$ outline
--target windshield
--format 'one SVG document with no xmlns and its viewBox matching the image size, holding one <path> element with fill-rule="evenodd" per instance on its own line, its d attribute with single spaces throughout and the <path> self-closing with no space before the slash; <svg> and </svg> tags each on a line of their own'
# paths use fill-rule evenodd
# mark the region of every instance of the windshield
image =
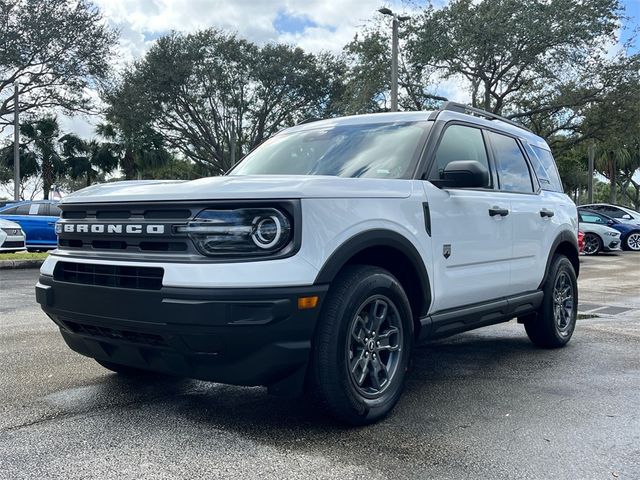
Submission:
<svg viewBox="0 0 640 480">
<path fill-rule="evenodd" d="M 342 125 L 278 134 L 258 147 L 230 172 L 230 175 L 324 175 L 346 177 L 390 178 L 406 178 L 410 176 L 414 160 L 430 125 L 430 122 L 396 122 L 394 123 L 350 125 Z"/>
</svg>

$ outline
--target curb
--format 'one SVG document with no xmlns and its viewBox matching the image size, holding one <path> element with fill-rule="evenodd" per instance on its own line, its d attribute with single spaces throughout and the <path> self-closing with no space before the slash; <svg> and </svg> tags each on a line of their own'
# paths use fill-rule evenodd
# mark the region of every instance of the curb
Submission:
<svg viewBox="0 0 640 480">
<path fill-rule="evenodd" d="M 33 259 L 22 259 L 20 260 L 0 260 L 0 270 L 7 269 L 20 269 L 35 268 L 39 268 L 45 260 Z"/>
</svg>

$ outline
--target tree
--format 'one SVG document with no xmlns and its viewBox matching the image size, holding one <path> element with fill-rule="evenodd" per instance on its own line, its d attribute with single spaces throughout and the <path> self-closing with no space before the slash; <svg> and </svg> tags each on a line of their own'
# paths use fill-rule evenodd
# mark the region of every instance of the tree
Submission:
<svg viewBox="0 0 640 480">
<path fill-rule="evenodd" d="M 19 81 L 20 104 L 19 109 L 21 113 L 34 112 L 53 107 L 59 107 L 68 112 L 89 112 L 92 103 L 85 90 L 104 80 L 108 72 L 110 53 L 116 41 L 116 34 L 107 26 L 98 10 L 86 0 L 3 0 L 0 4 L 0 99 L 0 129 L 11 123 L 11 116 L 15 109 L 12 93 L 14 82 Z"/>
<path fill-rule="evenodd" d="M 146 125 L 141 125 L 137 128 L 131 129 L 131 125 L 123 121 L 120 128 L 114 123 L 107 122 L 97 125 L 96 134 L 110 143 L 110 149 L 118 155 L 120 168 L 123 172 L 126 180 L 130 180 L 140 177 L 146 178 L 148 176 L 155 179 L 153 171 L 162 168 L 171 161 L 171 155 L 165 147 L 162 137 Z M 140 117 L 136 120 L 136 126 Z"/>
<path fill-rule="evenodd" d="M 390 100 L 389 93 L 391 86 L 391 40 L 388 25 L 376 20 L 357 35 L 343 50 L 343 60 L 347 66 L 342 95 L 340 100 L 343 113 L 352 114 L 388 111 Z M 404 40 L 405 23 L 401 23 L 403 27 L 400 36 L 403 43 L 399 53 L 399 64 L 398 79 L 400 108 L 406 110 L 420 110 L 434 108 L 437 103 L 447 99 L 431 92 L 436 72 L 435 68 L 410 63 L 404 54 L 408 46 Z"/>
<path fill-rule="evenodd" d="M 118 166 L 118 146 L 108 142 L 99 142 L 96 140 L 85 140 L 73 134 L 66 134 L 59 139 L 62 146 L 62 157 L 67 166 L 69 177 L 74 180 L 84 178 L 86 186 L 90 186 L 96 178 L 104 179 L 104 176 L 114 171 Z"/>
<path fill-rule="evenodd" d="M 637 184 L 633 177 L 640 167 L 640 60 L 636 57 L 630 57 L 625 64 L 626 68 L 617 80 L 613 88 L 583 111 L 583 120 L 581 128 L 584 137 L 592 139 L 595 147 L 595 169 L 608 179 L 610 183 L 609 194 L 609 203 L 616 203 L 618 199 L 618 186 L 625 196 L 629 188 Z"/>
<path fill-rule="evenodd" d="M 601 61 L 602 45 L 608 40 L 614 40 L 621 16 L 619 0 L 532 0 L 525 2 L 518 0 L 453 0 L 440 10 L 427 8 L 414 28 L 408 44 L 413 65 L 439 68 L 446 78 L 461 77 L 468 81 L 472 105 L 500 114 L 509 103 L 508 113 L 517 113 L 517 117 L 528 117 L 536 113 L 583 104 L 594 99 L 599 90 L 598 77 L 592 73 Z M 527 106 L 527 100 L 533 97 L 537 99 Z M 517 108 L 520 102 L 527 108 Z M 578 79 L 584 83 L 576 85 Z M 570 87 L 580 86 L 577 90 Z"/>
<path fill-rule="evenodd" d="M 20 168 L 20 198 L 24 200 L 25 194 L 26 186 L 39 183 L 40 169 L 36 156 L 32 151 L 28 150 L 24 144 L 20 144 L 19 148 Z M 10 182 L 13 182 L 14 176 L 14 171 L 13 167 L 14 161 L 14 144 L 11 142 L 0 149 L 0 184 L 3 188 L 7 189 L 7 193 L 11 196 L 13 195 L 13 189 L 9 190 L 7 187 Z"/>
<path fill-rule="evenodd" d="M 338 67 L 326 58 L 304 53 L 301 49 L 282 45 L 266 45 L 261 47 L 235 36 L 210 29 L 187 35 L 175 33 L 158 39 L 142 60 L 135 63 L 118 84 L 108 91 L 105 98 L 109 105 L 108 117 L 127 138 L 138 132 L 158 135 L 169 148 L 183 157 L 206 166 L 211 174 L 221 174 L 231 167 L 236 160 L 284 126 L 291 125 L 308 116 L 323 115 L 336 106 L 331 103 L 334 92 L 341 86 L 333 75 Z M 235 147 L 235 157 L 230 153 Z"/>
<path fill-rule="evenodd" d="M 58 176 L 64 172 L 64 165 L 61 160 L 57 150 L 56 142 L 59 134 L 59 126 L 56 118 L 51 116 L 45 116 L 31 122 L 27 122 L 21 125 L 20 130 L 21 135 L 27 138 L 26 147 L 30 154 L 35 158 L 42 176 L 42 186 L 44 199 L 48 199 L 51 187 L 55 182 Z"/>
</svg>

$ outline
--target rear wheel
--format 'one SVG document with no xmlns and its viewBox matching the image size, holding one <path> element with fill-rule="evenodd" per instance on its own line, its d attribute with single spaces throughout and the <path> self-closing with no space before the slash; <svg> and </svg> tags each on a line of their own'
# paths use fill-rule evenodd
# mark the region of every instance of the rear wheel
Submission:
<svg viewBox="0 0 640 480">
<path fill-rule="evenodd" d="M 625 241 L 625 248 L 632 251 L 640 251 L 640 231 L 635 231 L 630 233 L 627 237 Z"/>
<path fill-rule="evenodd" d="M 573 266 L 566 256 L 556 255 L 553 259 L 546 279 L 543 286 L 544 299 L 537 313 L 524 319 L 524 325 L 528 336 L 533 343 L 542 348 L 556 348 L 561 347 L 568 343 L 571 338 L 575 328 L 577 317 L 578 295 L 577 280 Z"/>
<path fill-rule="evenodd" d="M 602 245 L 603 247 L 602 241 L 598 235 L 593 233 L 585 233 L 584 238 L 584 247 L 583 252 L 587 255 L 594 255 L 598 253 L 602 250 Z"/>
<path fill-rule="evenodd" d="M 335 278 L 324 305 L 314 342 L 310 381 L 312 390 L 319 402 L 334 416 L 340 420 L 357 425 L 372 423 L 389 413 L 401 395 L 413 340 L 413 325 L 411 309 L 406 295 L 397 279 L 387 271 L 376 267 L 364 266 L 348 266 Z"/>
</svg>

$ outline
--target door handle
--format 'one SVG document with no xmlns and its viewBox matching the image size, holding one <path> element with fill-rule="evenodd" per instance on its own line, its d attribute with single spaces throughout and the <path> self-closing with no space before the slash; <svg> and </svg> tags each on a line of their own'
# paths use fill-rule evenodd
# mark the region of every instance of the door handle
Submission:
<svg viewBox="0 0 640 480">
<path fill-rule="evenodd" d="M 495 206 L 489 209 L 489 214 L 491 217 L 496 216 L 498 215 L 503 217 L 508 215 L 510 210 L 506 209 Z"/>
<path fill-rule="evenodd" d="M 554 212 L 545 208 L 543 208 L 539 213 L 542 218 L 549 217 L 549 218 L 554 216 Z"/>
</svg>

